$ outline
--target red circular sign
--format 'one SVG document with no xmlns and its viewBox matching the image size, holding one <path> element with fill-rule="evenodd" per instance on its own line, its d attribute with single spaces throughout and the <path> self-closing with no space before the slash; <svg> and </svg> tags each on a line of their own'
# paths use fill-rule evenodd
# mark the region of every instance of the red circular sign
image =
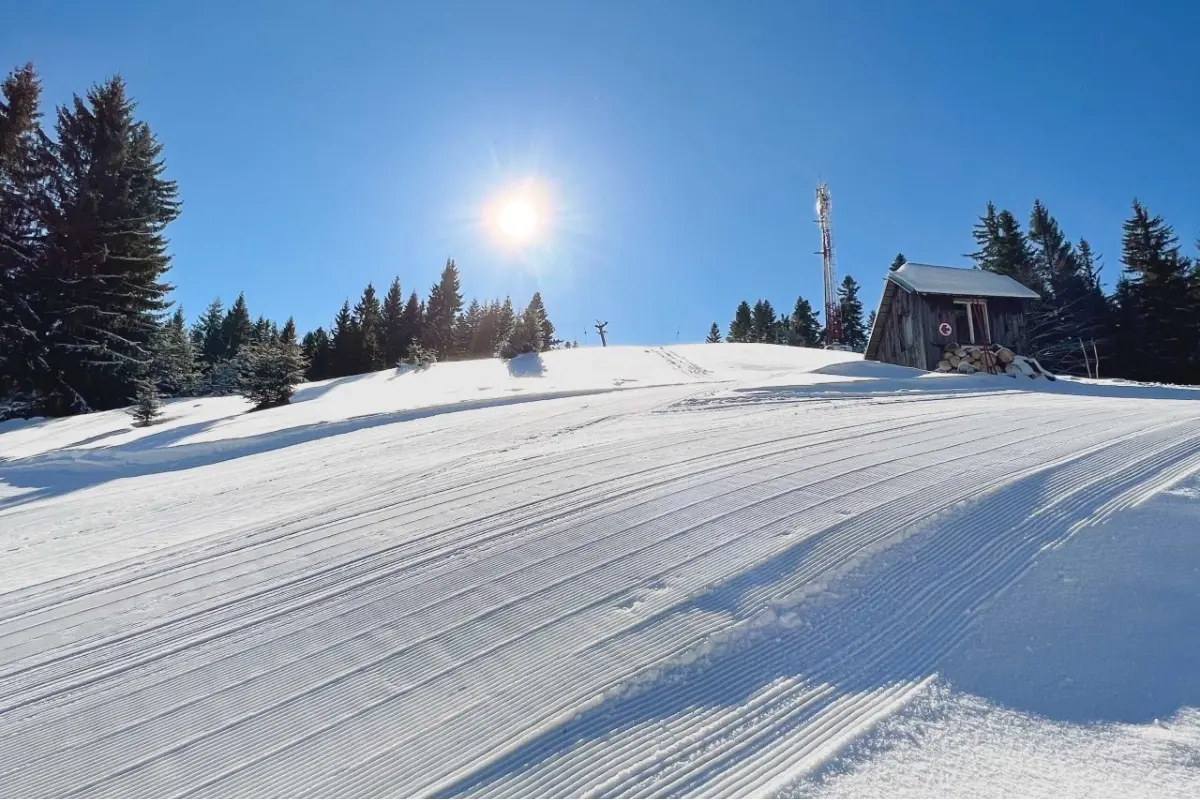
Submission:
<svg viewBox="0 0 1200 800">
<path fill-rule="evenodd" d="M 942 322 L 938 328 L 939 334 L 943 336 L 950 336 L 952 332 L 952 326 L 947 322 Z"/>
</svg>

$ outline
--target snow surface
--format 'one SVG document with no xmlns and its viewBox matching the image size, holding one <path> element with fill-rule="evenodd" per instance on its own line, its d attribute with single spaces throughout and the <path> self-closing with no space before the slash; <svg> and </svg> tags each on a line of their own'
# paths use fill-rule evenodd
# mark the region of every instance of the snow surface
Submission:
<svg viewBox="0 0 1200 800">
<path fill-rule="evenodd" d="M 789 795 L 1200 794 L 1200 391 L 1096 381 L 1020 381 L 1005 377 L 936 375 L 864 362 L 854 353 L 724 344 L 655 348 L 596 348 L 376 374 L 303 386 L 290 407 L 248 414 L 238 398 L 173 401 L 164 424 L 133 430 L 122 411 L 0 426 L 0 796 Z"/>
</svg>

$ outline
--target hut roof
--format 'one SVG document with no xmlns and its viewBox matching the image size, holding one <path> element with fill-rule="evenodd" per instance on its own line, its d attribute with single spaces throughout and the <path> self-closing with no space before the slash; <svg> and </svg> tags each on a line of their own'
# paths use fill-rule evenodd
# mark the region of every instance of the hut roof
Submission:
<svg viewBox="0 0 1200 800">
<path fill-rule="evenodd" d="M 1027 299 L 1038 299 L 1039 295 L 1008 276 L 979 269 L 968 269 L 921 264 L 907 263 L 896 269 L 889 270 L 888 278 L 909 291 L 921 294 L 954 295 L 978 297 L 997 297 Z"/>
</svg>

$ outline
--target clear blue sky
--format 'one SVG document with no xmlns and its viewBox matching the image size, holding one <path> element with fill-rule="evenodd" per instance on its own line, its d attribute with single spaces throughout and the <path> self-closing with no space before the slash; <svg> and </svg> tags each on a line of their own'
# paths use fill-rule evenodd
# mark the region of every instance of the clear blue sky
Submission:
<svg viewBox="0 0 1200 800">
<path fill-rule="evenodd" d="M 964 0 L 851 2 L 667 0 L 354 2 L 122 2 L 6 0 L 0 37 L 5 69 L 32 59 L 43 76 L 48 104 L 120 71 L 163 144 L 170 174 L 179 182 L 185 212 L 171 230 L 176 296 L 193 318 L 214 295 L 229 301 L 244 289 L 253 314 L 295 318 L 302 331 L 328 322 L 344 298 L 354 300 L 369 279 L 382 290 L 394 274 L 424 295 L 448 255 L 458 260 L 466 295 L 526 297 L 539 288 L 561 333 L 578 339 L 597 316 L 609 320 L 613 342 L 651 344 L 700 339 L 714 319 L 725 328 L 739 299 L 768 298 L 782 310 L 800 293 L 818 302 L 821 291 L 812 195 L 819 176 L 831 185 L 839 271 L 860 279 L 868 307 L 876 302 L 886 266 L 898 249 L 916 261 L 964 265 L 971 226 L 989 198 L 1026 218 L 1035 195 L 1042 198 L 1073 238 L 1086 235 L 1103 255 L 1109 280 L 1118 272 L 1120 226 L 1134 194 L 1173 223 L 1191 253 L 1200 228 L 1200 3 L 1070 1 L 985 4 Z M 479 223 L 480 208 L 493 192 L 533 174 L 554 187 L 554 227 L 537 247 L 518 254 L 498 248 Z"/>
</svg>

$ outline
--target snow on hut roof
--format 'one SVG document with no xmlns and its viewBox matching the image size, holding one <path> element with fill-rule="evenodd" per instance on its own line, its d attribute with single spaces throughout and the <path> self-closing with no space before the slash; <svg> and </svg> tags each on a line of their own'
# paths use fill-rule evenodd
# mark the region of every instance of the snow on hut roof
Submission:
<svg viewBox="0 0 1200 800">
<path fill-rule="evenodd" d="M 1039 295 L 1008 276 L 979 269 L 969 269 L 907 263 L 896 269 L 889 271 L 888 278 L 908 290 L 920 294 L 952 295 L 1038 299 Z"/>
</svg>

